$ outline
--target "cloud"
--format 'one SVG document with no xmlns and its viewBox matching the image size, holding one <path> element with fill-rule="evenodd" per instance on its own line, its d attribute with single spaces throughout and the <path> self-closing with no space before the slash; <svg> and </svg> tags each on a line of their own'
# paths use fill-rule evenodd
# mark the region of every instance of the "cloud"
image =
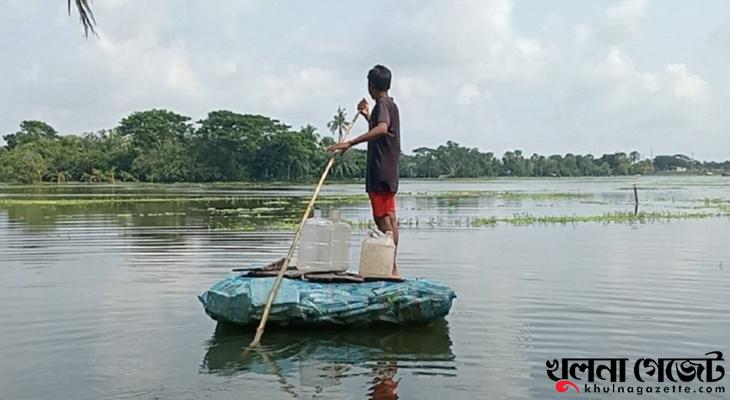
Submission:
<svg viewBox="0 0 730 400">
<path fill-rule="evenodd" d="M 620 3 L 608 8 L 605 13 L 605 20 L 601 28 L 601 35 L 612 41 L 616 41 L 624 39 L 639 31 L 641 21 L 646 14 L 649 4 L 649 0 L 625 0 Z"/>
<path fill-rule="evenodd" d="M 306 67 L 298 70 L 292 69 L 283 74 L 279 73 L 267 75 L 252 82 L 257 101 L 266 103 L 271 110 L 285 111 L 301 107 L 303 102 L 326 102 L 328 98 L 336 97 L 344 94 L 344 82 L 335 71 L 316 67 Z"/>
<path fill-rule="evenodd" d="M 596 77 L 601 77 L 616 81 L 619 80 L 629 79 L 639 74 L 634 65 L 633 61 L 629 59 L 627 55 L 622 52 L 620 48 L 613 46 L 604 60 L 596 64 L 591 66 L 592 70 L 589 74 L 593 73 Z"/>
<path fill-rule="evenodd" d="M 683 107 L 681 100 L 698 100 L 707 95 L 708 88 L 707 82 L 700 76 L 690 72 L 685 64 L 680 64 L 667 63 L 662 70 L 655 72 L 645 72 L 640 70 L 629 56 L 618 47 L 612 46 L 604 59 L 597 63 L 586 62 L 583 69 L 583 76 L 587 81 L 600 87 L 615 100 L 626 102 L 636 102 L 641 103 L 653 97 L 662 97 L 672 100 L 678 100 L 676 103 L 678 107 Z"/>
<path fill-rule="evenodd" d="M 139 32 L 136 36 L 120 40 L 115 40 L 103 35 L 98 39 L 96 48 L 85 54 L 90 58 L 101 57 L 97 64 L 114 80 L 125 83 L 121 94 L 132 102 L 157 92 L 164 92 L 179 96 L 197 96 L 204 94 L 205 88 L 195 70 L 194 62 L 186 47 L 185 40 L 180 40 L 167 44 L 162 44 L 156 32 L 146 29 Z"/>
<path fill-rule="evenodd" d="M 608 21 L 615 24 L 624 26 L 629 25 L 634 27 L 638 24 L 638 20 L 644 17 L 650 0 L 624 0 L 624 1 L 607 9 L 606 13 L 606 17 Z"/>
<path fill-rule="evenodd" d="M 460 87 L 456 97 L 458 103 L 462 105 L 468 105 L 473 103 L 480 98 L 480 93 L 476 85 L 472 84 L 465 84 Z"/>
<path fill-rule="evenodd" d="M 385 25 L 392 27 L 383 34 L 399 40 L 373 40 L 370 45 L 372 52 L 390 53 L 395 61 L 408 67 L 432 69 L 460 67 L 471 78 L 482 80 L 517 80 L 539 75 L 544 59 L 544 50 L 539 40 L 517 34 L 513 27 L 513 2 L 509 0 L 469 0 L 456 3 L 450 1 L 414 2 L 394 9 L 392 17 Z"/>
<path fill-rule="evenodd" d="M 685 98 L 694 99 L 701 97 L 706 93 L 707 83 L 699 76 L 688 72 L 687 67 L 683 64 L 666 64 L 666 72 L 669 78 L 673 82 L 672 89 L 674 94 L 677 98 L 681 99 Z"/>
<path fill-rule="evenodd" d="M 652 7 L 648 0 L 625 0 L 612 3 L 580 2 L 580 6 L 562 7 L 547 2 L 540 7 L 510 0 L 402 2 L 266 3 L 255 1 L 219 0 L 213 8 L 206 2 L 191 2 L 182 8 L 176 0 L 112 0 L 94 3 L 101 38 L 84 39 L 76 18 L 66 16 L 65 4 L 44 8 L 33 2 L 10 0 L 6 13 L 0 16 L 0 49 L 3 55 L 0 106 L 0 133 L 12 132 L 22 119 L 36 118 L 48 121 L 63 133 L 109 128 L 131 111 L 155 107 L 165 107 L 198 119 L 210 110 L 225 108 L 243 112 L 267 114 L 297 127 L 310 122 L 326 133 L 325 124 L 339 105 L 352 111 L 359 98 L 367 96 L 365 76 L 371 66 L 380 62 L 390 67 L 394 77 L 392 93 L 401 110 L 404 150 L 425 145 L 434 147 L 448 139 L 500 153 L 509 148 L 521 148 L 527 152 L 599 152 L 636 148 L 645 153 L 659 140 L 672 152 L 682 151 L 688 136 L 712 138 L 714 144 L 703 146 L 708 157 L 720 154 L 730 143 L 722 134 L 730 124 L 723 110 L 730 96 L 721 66 L 728 57 L 716 48 L 665 42 L 664 27 L 673 26 L 682 33 L 696 33 L 700 27 L 683 23 L 683 14 Z M 702 64 L 712 50 L 713 64 Z M 668 48 L 672 51 L 641 51 Z"/>
</svg>

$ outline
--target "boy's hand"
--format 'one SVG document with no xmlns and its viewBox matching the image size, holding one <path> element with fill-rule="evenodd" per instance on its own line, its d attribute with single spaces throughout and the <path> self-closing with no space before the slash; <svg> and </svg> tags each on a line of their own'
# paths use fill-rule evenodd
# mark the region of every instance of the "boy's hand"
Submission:
<svg viewBox="0 0 730 400">
<path fill-rule="evenodd" d="M 357 108 L 358 112 L 364 116 L 367 117 L 369 116 L 369 105 L 366 99 L 364 98 L 358 103 Z"/>
<path fill-rule="evenodd" d="M 331 153 L 343 153 L 349 149 L 352 145 L 349 141 L 344 141 L 346 142 L 339 143 L 329 146 L 326 150 Z"/>
</svg>

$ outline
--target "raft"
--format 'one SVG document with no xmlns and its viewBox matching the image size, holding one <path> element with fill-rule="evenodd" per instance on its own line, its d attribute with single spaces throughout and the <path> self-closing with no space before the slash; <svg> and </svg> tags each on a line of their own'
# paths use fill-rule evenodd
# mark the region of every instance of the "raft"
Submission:
<svg viewBox="0 0 730 400">
<path fill-rule="evenodd" d="M 443 318 L 449 313 L 455 294 L 451 288 L 443 284 L 424 279 L 410 279 L 399 281 L 375 281 L 356 283 L 321 283 L 298 279 L 284 279 L 273 303 L 267 324 L 280 326 L 301 325 L 368 325 L 378 323 L 402 325 L 427 323 Z M 207 315 L 216 321 L 246 326 L 258 324 L 275 281 L 274 277 L 254 277 L 242 275 L 235 275 L 223 280 L 198 296 Z"/>
</svg>

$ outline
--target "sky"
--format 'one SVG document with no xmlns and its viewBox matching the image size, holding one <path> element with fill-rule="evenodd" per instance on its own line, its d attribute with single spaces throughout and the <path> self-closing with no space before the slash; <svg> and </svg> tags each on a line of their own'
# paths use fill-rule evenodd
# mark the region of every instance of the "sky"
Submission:
<svg viewBox="0 0 730 400">
<path fill-rule="evenodd" d="M 22 119 L 46 120 L 63 135 L 113 128 L 130 112 L 162 107 L 201 120 L 209 111 L 223 109 L 270 116 L 297 128 L 310 123 L 326 134 L 326 124 L 340 105 L 352 112 L 360 98 L 367 96 L 366 73 L 375 64 L 386 64 L 394 73 L 391 94 L 400 108 L 403 152 L 422 146 L 436 147 L 448 140 L 498 154 L 517 148 L 527 154 L 604 153 L 638 150 L 644 156 L 683 153 L 705 160 L 730 160 L 730 76 L 730 2 L 723 0 L 527 0 L 375 1 L 121 0 L 100 0 L 93 2 L 99 36 L 85 39 L 76 14 L 68 16 L 65 0 L 0 0 L 0 134 L 13 133 Z M 367 129 L 361 120 L 354 131 L 361 133 Z"/>
</svg>

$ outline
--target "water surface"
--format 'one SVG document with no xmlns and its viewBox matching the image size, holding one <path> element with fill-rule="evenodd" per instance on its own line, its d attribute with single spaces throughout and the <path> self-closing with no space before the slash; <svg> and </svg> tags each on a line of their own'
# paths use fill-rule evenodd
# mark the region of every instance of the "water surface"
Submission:
<svg viewBox="0 0 730 400">
<path fill-rule="evenodd" d="M 671 212 L 718 208 L 730 199 L 730 178 L 629 178 L 403 182 L 399 208 L 403 224 L 399 263 L 403 275 L 425 277 L 449 284 L 458 295 L 448 319 L 430 326 L 404 329 L 271 331 L 264 336 L 264 351 L 250 355 L 241 354 L 252 333 L 217 325 L 204 314 L 195 296 L 239 267 L 267 262 L 283 256 L 290 242 L 291 231 L 275 227 L 279 219 L 294 219 L 303 208 L 310 186 L 253 187 L 246 185 L 0 187 L 0 199 L 21 201 L 0 203 L 0 399 L 171 399 L 310 398 L 333 399 L 391 398 L 470 398 L 542 399 L 556 397 L 553 384 L 546 376 L 545 360 L 566 357 L 696 357 L 717 349 L 730 355 L 730 238 L 728 217 L 625 223 L 536 224 L 527 226 L 500 225 L 470 228 L 469 218 L 529 213 L 535 215 L 586 215 L 633 211 L 632 185 L 638 182 L 642 210 Z M 366 200 L 341 196 L 362 195 L 362 185 L 330 185 L 324 193 L 334 200 L 321 203 L 325 212 L 337 206 L 348 220 L 367 221 L 369 212 Z M 28 203 L 23 200 L 137 198 L 160 199 L 154 202 Z M 424 192 L 440 194 L 471 191 L 524 194 L 520 196 L 423 196 Z M 353 240 L 352 260 L 355 265 L 364 229 L 357 228 Z M 548 196 L 560 192 L 576 196 Z"/>
</svg>

